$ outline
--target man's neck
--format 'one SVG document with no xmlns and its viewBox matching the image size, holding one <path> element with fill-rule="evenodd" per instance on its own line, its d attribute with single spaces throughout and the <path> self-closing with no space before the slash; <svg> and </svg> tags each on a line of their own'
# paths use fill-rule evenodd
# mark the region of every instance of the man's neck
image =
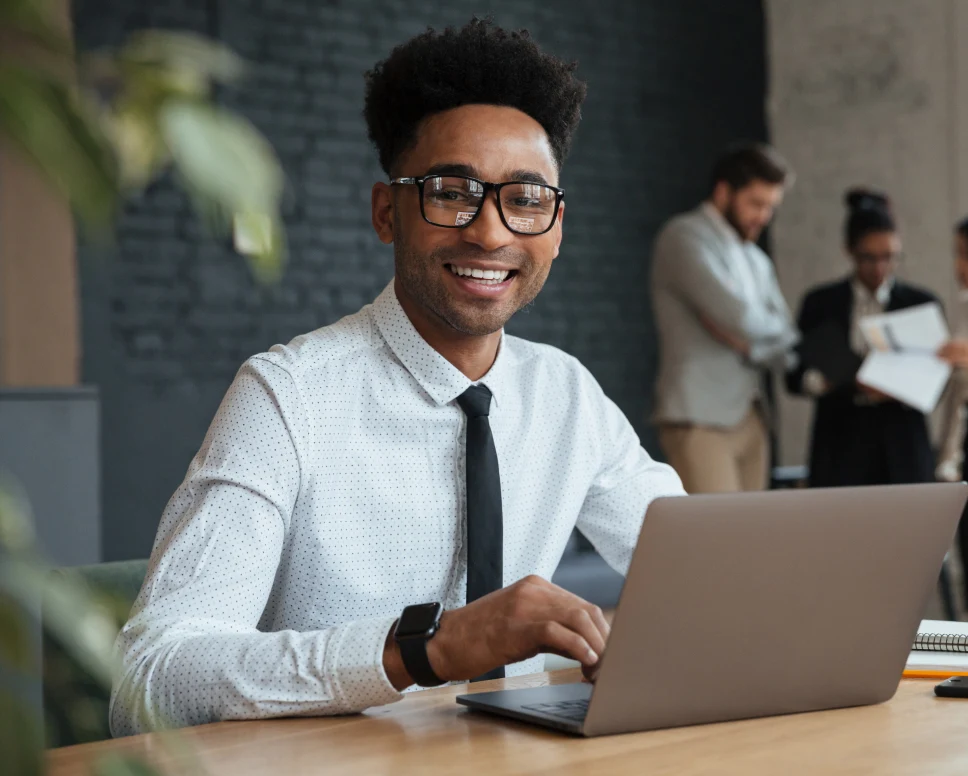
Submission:
<svg viewBox="0 0 968 776">
<path fill-rule="evenodd" d="M 456 330 L 434 313 L 424 308 L 411 299 L 401 287 L 397 278 L 394 287 L 398 301 L 419 335 L 435 350 L 472 381 L 480 380 L 491 368 L 496 358 L 501 339 L 501 330 L 488 335 L 477 336 L 465 334 Z"/>
<path fill-rule="evenodd" d="M 710 198 L 703 202 L 703 207 L 706 211 L 708 215 L 724 233 L 729 235 L 743 245 L 748 242 L 727 219 L 724 213 Z"/>
</svg>

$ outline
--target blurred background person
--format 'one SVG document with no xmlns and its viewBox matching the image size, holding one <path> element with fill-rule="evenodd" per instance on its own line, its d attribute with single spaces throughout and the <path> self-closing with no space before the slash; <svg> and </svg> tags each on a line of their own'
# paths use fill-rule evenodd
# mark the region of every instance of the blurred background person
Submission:
<svg viewBox="0 0 968 776">
<path fill-rule="evenodd" d="M 781 202 L 793 173 L 774 149 L 761 143 L 732 146 L 714 165 L 709 198 L 696 209 L 673 218 L 658 235 L 653 255 L 652 290 L 659 349 L 655 420 L 663 450 L 689 493 L 729 492 L 764 489 L 768 483 L 770 456 L 766 411 L 761 388 L 761 370 L 787 355 L 798 338 L 790 312 L 779 288 L 771 259 L 755 244 Z"/>
<path fill-rule="evenodd" d="M 816 398 L 809 459 L 811 487 L 875 485 L 928 482 L 934 481 L 934 460 L 925 415 L 856 382 L 856 372 L 868 350 L 858 323 L 864 317 L 938 301 L 931 292 L 903 283 L 894 275 L 902 252 L 901 237 L 887 197 L 881 193 L 855 188 L 845 194 L 848 211 L 845 227 L 845 245 L 854 267 L 848 278 L 807 291 L 797 321 L 803 337 L 798 367 L 787 373 L 787 387 L 792 393 Z M 848 373 L 825 374 L 819 363 L 841 364 L 853 357 L 854 367 Z"/>
<path fill-rule="evenodd" d="M 956 224 L 954 239 L 954 273 L 958 289 L 958 299 L 951 317 L 952 323 L 952 340 L 941 349 L 939 355 L 950 362 L 955 368 L 942 405 L 938 462 L 935 476 L 942 481 L 956 482 L 964 478 L 963 463 L 968 452 L 966 429 L 968 396 L 968 217 Z M 968 563 L 968 508 L 959 525 L 957 541 L 963 570 Z M 961 580 L 964 600 L 968 602 L 968 576 L 962 571 Z"/>
<path fill-rule="evenodd" d="M 956 367 L 943 403 L 941 419 L 941 437 L 936 475 L 940 481 L 957 481 L 962 479 L 965 456 L 966 406 L 968 402 L 968 217 L 956 225 L 954 239 L 954 264 L 955 278 L 958 285 L 958 301 L 952 315 L 952 340 L 941 349 L 939 355 Z"/>
</svg>

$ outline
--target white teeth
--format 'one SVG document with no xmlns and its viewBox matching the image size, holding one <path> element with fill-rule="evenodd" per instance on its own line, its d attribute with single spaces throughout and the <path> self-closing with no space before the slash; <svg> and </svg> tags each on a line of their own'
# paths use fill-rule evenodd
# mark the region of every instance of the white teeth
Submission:
<svg viewBox="0 0 968 776">
<path fill-rule="evenodd" d="M 505 270 L 485 270 L 474 268 L 463 268 L 452 264 L 449 265 L 451 272 L 458 276 L 470 278 L 487 285 L 493 285 L 503 282 L 509 276 L 509 271 Z"/>
</svg>

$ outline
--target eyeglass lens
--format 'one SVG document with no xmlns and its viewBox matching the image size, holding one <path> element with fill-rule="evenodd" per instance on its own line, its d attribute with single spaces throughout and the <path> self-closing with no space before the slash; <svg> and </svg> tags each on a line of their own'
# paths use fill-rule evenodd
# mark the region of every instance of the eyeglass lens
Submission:
<svg viewBox="0 0 968 776">
<path fill-rule="evenodd" d="M 425 179 L 423 194 L 424 215 L 429 222 L 436 225 L 454 227 L 464 225 L 473 219 L 483 204 L 485 191 L 479 181 L 462 177 L 432 176 Z M 550 227 L 555 215 L 557 196 L 554 188 L 536 183 L 512 183 L 501 187 L 498 202 L 506 224 L 512 231 L 525 234 L 544 232 Z"/>
</svg>

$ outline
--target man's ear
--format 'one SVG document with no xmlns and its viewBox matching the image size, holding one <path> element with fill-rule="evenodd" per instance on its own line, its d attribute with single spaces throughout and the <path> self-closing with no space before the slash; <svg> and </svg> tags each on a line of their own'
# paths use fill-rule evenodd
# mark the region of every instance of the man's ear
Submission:
<svg viewBox="0 0 968 776">
<path fill-rule="evenodd" d="M 394 219 L 395 213 L 393 203 L 392 188 L 388 183 L 378 182 L 373 185 L 371 193 L 371 218 L 373 227 L 380 241 L 386 244 L 392 244 L 394 240 Z"/>
<path fill-rule="evenodd" d="M 734 190 L 728 182 L 721 180 L 716 183 L 710 196 L 710 200 L 721 212 L 725 211 L 732 197 Z"/>
<path fill-rule="evenodd" d="M 556 219 L 556 223 L 553 229 L 555 240 L 553 252 L 553 259 L 558 258 L 561 243 L 563 238 L 563 222 L 565 207 L 564 201 L 562 201 L 559 207 Z"/>
</svg>

